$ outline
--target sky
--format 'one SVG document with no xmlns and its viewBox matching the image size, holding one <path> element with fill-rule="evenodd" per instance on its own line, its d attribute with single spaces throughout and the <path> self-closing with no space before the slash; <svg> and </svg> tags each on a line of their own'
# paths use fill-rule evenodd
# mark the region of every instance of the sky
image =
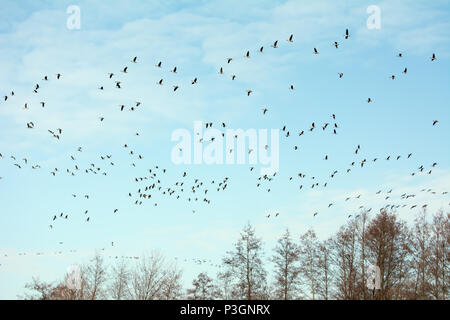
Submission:
<svg viewBox="0 0 450 320">
<path fill-rule="evenodd" d="M 187 286 L 201 270 L 214 275 L 218 268 L 195 264 L 191 259 L 208 259 L 217 264 L 237 239 L 242 228 L 251 222 L 270 256 L 273 245 L 287 227 L 296 238 L 311 227 L 325 240 L 363 206 L 376 212 L 387 204 L 408 205 L 397 210 L 400 217 L 411 222 L 418 211 L 409 206 L 428 204 L 428 211 L 449 210 L 450 176 L 449 123 L 450 17 L 449 1 L 243 1 L 111 1 L 99 3 L 88 1 L 3 1 L 0 13 L 0 95 L 9 97 L 0 101 L 0 272 L 0 299 L 16 299 L 34 275 L 48 282 L 62 278 L 69 265 L 86 262 L 98 251 L 113 263 L 115 256 L 138 256 L 157 249 L 180 266 Z M 262 164 L 175 164 L 172 157 L 174 131 L 185 129 L 194 137 L 194 121 L 213 122 L 213 128 L 222 130 L 222 122 L 230 129 L 279 130 L 279 163 L 277 175 L 258 186 Z M 196 178 L 207 186 L 210 203 L 188 200 L 188 186 L 179 199 L 155 191 L 142 205 L 134 205 L 137 189 L 146 187 L 147 181 L 135 182 L 135 178 L 149 176 L 149 169 L 157 173 L 163 187 L 173 187 L 178 180 L 190 187 Z M 71 4 L 80 8 L 80 29 L 69 29 L 66 21 L 72 16 L 66 11 Z M 369 5 L 378 6 L 380 29 L 368 28 Z M 219 192 L 210 184 L 228 177 L 227 188 Z M 98 174 L 84 173 L 91 163 L 101 168 Z M 62 128 L 59 141 L 47 131 Z M 52 221 L 60 212 L 70 217 Z M 402 201 L 403 193 L 417 195 Z M 338 124 L 337 135 L 333 134 L 333 124 Z M 37 82 L 40 86 L 38 93 L 32 92 Z M 364 159 L 368 160 L 362 169 L 358 164 Z M 115 88 L 115 81 L 121 81 L 121 89 Z M 138 100 L 142 104 L 130 111 Z M 128 65 L 127 74 L 119 72 Z M 344 39 L 346 28 L 351 36 Z M 314 121 L 316 129 L 308 131 Z M 85 209 L 91 221 L 86 222 Z M 26 128 L 33 121 L 34 129 Z M 137 55 L 137 63 L 130 62 Z"/>
</svg>

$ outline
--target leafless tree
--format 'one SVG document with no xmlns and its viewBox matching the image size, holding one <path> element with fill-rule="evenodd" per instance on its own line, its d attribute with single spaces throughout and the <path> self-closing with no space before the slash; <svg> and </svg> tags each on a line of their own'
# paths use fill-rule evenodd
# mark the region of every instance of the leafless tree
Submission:
<svg viewBox="0 0 450 320">
<path fill-rule="evenodd" d="M 169 299 L 177 297 L 179 295 L 181 272 L 175 265 L 167 263 L 164 257 L 158 252 L 152 252 L 150 255 L 146 255 L 140 259 L 132 273 L 131 290 L 131 299 L 142 300 L 146 300 Z"/>
<path fill-rule="evenodd" d="M 450 234 L 450 229 L 449 214 L 445 215 L 441 209 L 433 218 L 431 226 L 431 239 L 430 262 L 430 272 L 431 276 L 430 283 L 430 287 L 431 293 L 434 299 L 441 299 L 445 300 L 448 299 L 448 285 L 449 281 L 448 272 L 449 266 Z"/>
<path fill-rule="evenodd" d="M 279 299 L 289 300 L 297 298 L 300 287 L 300 268 L 299 264 L 300 256 L 300 251 L 298 246 L 292 239 L 288 229 L 287 228 L 283 236 L 278 241 L 277 245 L 274 250 L 274 254 L 272 260 L 275 265 L 275 281 L 274 286 L 275 296 Z"/>
<path fill-rule="evenodd" d="M 235 244 L 234 251 L 227 252 L 227 256 L 224 258 L 224 262 L 235 279 L 237 299 L 245 299 L 249 300 L 260 299 L 265 296 L 264 289 L 266 286 L 266 272 L 264 269 L 262 259 L 262 240 L 256 237 L 254 230 L 249 223 L 241 232 L 239 240 Z"/>
<path fill-rule="evenodd" d="M 126 263 L 125 259 L 121 258 L 118 262 L 112 269 L 110 276 L 111 280 L 110 281 L 110 285 L 108 289 L 110 297 L 114 300 L 119 300 L 128 299 L 130 296 L 130 287 L 131 273 L 129 267 Z"/>
<path fill-rule="evenodd" d="M 405 260 L 408 249 L 408 231 L 404 222 L 400 221 L 395 213 L 383 210 L 368 224 L 367 243 L 371 262 L 380 268 L 380 279 L 381 281 L 380 288 L 376 291 L 375 298 L 384 300 L 391 299 L 394 297 L 400 283 L 399 280 L 402 276 L 407 264 Z"/>
<path fill-rule="evenodd" d="M 337 233 L 333 238 L 332 242 L 333 250 L 333 262 L 336 272 L 335 283 L 336 289 L 334 298 L 348 300 L 358 299 L 357 290 L 358 275 L 357 254 L 357 239 L 356 228 L 354 220 L 352 220 L 346 225 L 341 227 Z"/>
<path fill-rule="evenodd" d="M 318 279 L 319 272 L 318 268 L 319 264 L 319 260 L 318 251 L 319 245 L 317 237 L 315 233 L 311 228 L 307 232 L 300 237 L 299 249 L 300 251 L 300 273 L 304 281 L 302 281 L 307 289 L 304 290 L 305 295 L 314 301 L 317 297 L 318 283 L 317 279 Z"/>
<path fill-rule="evenodd" d="M 328 239 L 319 243 L 318 248 L 318 271 L 319 275 L 317 280 L 318 284 L 318 293 L 322 299 L 327 300 L 330 298 L 332 278 L 332 259 L 331 261 L 332 240 Z"/>
<path fill-rule="evenodd" d="M 214 283 L 212 278 L 210 278 L 206 272 L 203 272 L 198 275 L 196 279 L 194 279 L 192 284 L 193 286 L 192 288 L 187 290 L 188 297 L 186 298 L 193 300 L 214 300 L 219 297 L 219 291 Z"/>
<path fill-rule="evenodd" d="M 99 254 L 96 254 L 89 264 L 82 267 L 82 287 L 86 289 L 86 295 L 82 295 L 90 300 L 104 299 L 106 296 L 106 290 L 105 286 L 107 279 L 107 272 L 103 257 Z"/>
</svg>

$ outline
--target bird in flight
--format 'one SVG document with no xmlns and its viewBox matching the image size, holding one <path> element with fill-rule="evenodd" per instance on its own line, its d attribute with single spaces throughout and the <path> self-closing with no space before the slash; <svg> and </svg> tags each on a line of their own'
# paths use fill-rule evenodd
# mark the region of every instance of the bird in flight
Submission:
<svg viewBox="0 0 450 320">
<path fill-rule="evenodd" d="M 349 38 L 349 33 L 348 29 L 346 29 L 345 33 L 345 37 L 344 35 L 345 39 L 347 39 Z"/>
</svg>

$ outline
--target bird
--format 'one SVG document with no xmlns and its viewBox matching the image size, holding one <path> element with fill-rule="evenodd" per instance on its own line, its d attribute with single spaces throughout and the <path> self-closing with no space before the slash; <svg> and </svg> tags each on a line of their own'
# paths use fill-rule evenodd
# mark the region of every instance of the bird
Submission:
<svg viewBox="0 0 450 320">
<path fill-rule="evenodd" d="M 312 53 L 316 54 L 319 54 L 318 50 L 315 48 L 314 47 L 314 52 Z"/>
<path fill-rule="evenodd" d="M 431 61 L 435 61 L 436 59 L 435 53 L 433 53 L 431 59 Z"/>
<path fill-rule="evenodd" d="M 405 74 L 407 74 L 407 68 L 405 67 L 402 73 Z"/>
<path fill-rule="evenodd" d="M 273 48 L 277 48 L 278 40 L 276 40 L 273 44 L 272 46 Z"/>
<path fill-rule="evenodd" d="M 287 41 L 289 42 L 293 42 L 293 34 L 291 34 Z"/>
<path fill-rule="evenodd" d="M 345 39 L 347 39 L 349 38 L 349 31 L 350 30 L 346 29 L 345 33 L 345 37 L 344 35 Z"/>
<path fill-rule="evenodd" d="M 433 126 L 435 126 L 439 121 L 438 120 L 434 120 L 433 122 Z"/>
</svg>

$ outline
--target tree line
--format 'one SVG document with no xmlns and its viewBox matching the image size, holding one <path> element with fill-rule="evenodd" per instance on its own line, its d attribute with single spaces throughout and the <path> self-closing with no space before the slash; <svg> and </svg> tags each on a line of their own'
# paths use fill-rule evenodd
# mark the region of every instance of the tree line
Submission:
<svg viewBox="0 0 450 320">
<path fill-rule="evenodd" d="M 124 300 L 188 299 L 197 300 L 231 299 L 254 300 L 267 299 L 292 300 L 296 299 L 373 300 L 448 299 L 450 231 L 449 215 L 441 210 L 429 217 L 425 209 L 418 213 L 413 223 L 409 224 L 399 218 L 395 212 L 382 210 L 373 217 L 366 210 L 352 218 L 328 239 L 320 240 L 312 228 L 299 236 L 292 235 L 287 228 L 270 252 L 265 252 L 263 240 L 257 236 L 255 229 L 249 224 L 243 228 L 231 251 L 225 253 L 220 271 L 214 276 L 202 271 L 193 281 L 189 289 L 182 286 L 182 271 L 175 262 L 171 262 L 158 251 L 139 258 L 135 264 L 123 259 L 110 266 L 106 264 L 102 256 L 97 254 L 90 262 L 80 267 L 77 287 L 68 284 L 72 275 L 68 274 L 60 281 L 50 283 L 34 278 L 25 286 L 26 292 L 22 298 L 49 300 L 55 299 L 88 300 L 105 299 Z"/>
</svg>

